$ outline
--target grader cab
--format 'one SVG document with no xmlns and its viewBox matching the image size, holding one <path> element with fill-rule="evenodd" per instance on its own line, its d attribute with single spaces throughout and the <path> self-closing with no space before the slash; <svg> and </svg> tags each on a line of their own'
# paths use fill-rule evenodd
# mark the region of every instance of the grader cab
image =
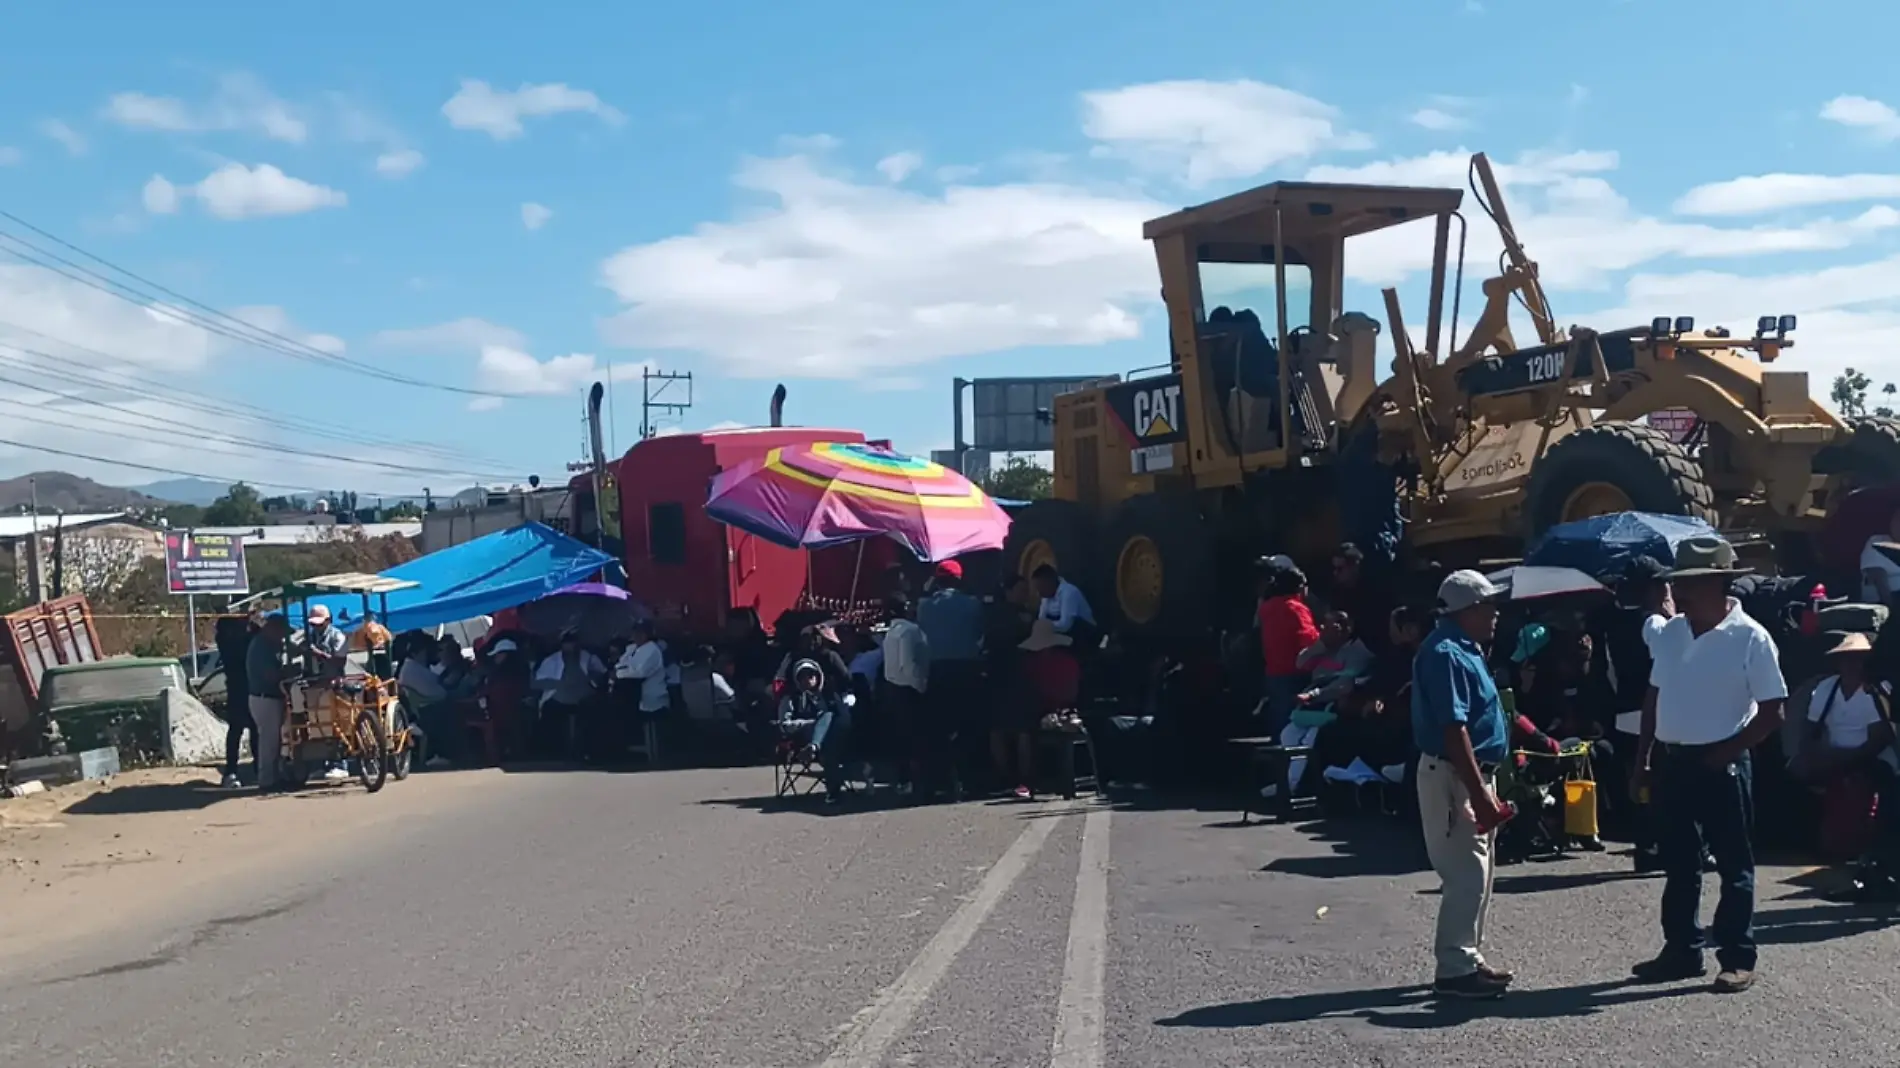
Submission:
<svg viewBox="0 0 1900 1068">
<path fill-rule="evenodd" d="M 1810 398 L 1806 372 L 1773 370 L 1795 324 L 1793 316 L 1764 316 L 1745 339 L 1674 316 L 1619 330 L 1558 329 L 1484 155 L 1472 158 L 1473 194 L 1504 242 L 1502 272 L 1482 285 L 1485 301 L 1463 341 L 1457 339 L 1466 238 L 1461 189 L 1278 182 L 1149 222 L 1170 326 L 1171 361 L 1118 383 L 1064 395 L 1055 401 L 1055 497 L 1020 514 L 1007 552 L 1022 573 L 1051 562 L 1089 593 L 1098 610 L 1128 630 L 1184 635 L 1242 617 L 1252 594 L 1248 563 L 1276 551 L 1311 565 L 1345 538 L 1388 558 L 1405 542 L 1450 563 L 1515 553 L 1557 522 L 1628 509 L 1690 515 L 1774 534 L 1795 547 L 1847 487 L 1900 478 L 1900 421 L 1874 418 L 1845 423 Z M 1394 289 L 1383 291 L 1389 367 L 1379 368 L 1379 320 L 1344 306 L 1347 251 L 1377 253 L 1403 270 L 1429 265 L 1422 345 L 1416 348 Z M 1519 348 L 1509 323 L 1514 305 L 1528 313 L 1539 343 Z M 1643 421 L 1658 412 L 1687 413 L 1687 432 L 1671 436 Z"/>
</svg>

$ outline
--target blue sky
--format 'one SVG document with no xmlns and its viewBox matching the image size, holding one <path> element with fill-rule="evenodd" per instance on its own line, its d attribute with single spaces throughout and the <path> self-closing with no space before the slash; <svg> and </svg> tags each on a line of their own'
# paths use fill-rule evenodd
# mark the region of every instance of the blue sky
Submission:
<svg viewBox="0 0 1900 1068">
<path fill-rule="evenodd" d="M 1151 257 L 1138 238 L 1142 218 L 1275 178 L 1322 177 L 1462 185 L 1462 151 L 1484 149 L 1506 166 L 1507 191 L 1563 321 L 1615 327 L 1669 313 L 1743 325 L 1761 312 L 1801 313 L 1797 364 L 1815 371 L 1817 394 L 1841 365 L 1900 375 L 1900 212 L 1900 82 L 1888 55 L 1897 18 L 1868 1 L 1772 2 L 1364 0 L 1334 6 L 1272 2 L 964 4 L 502 5 L 333 1 L 322 8 L 195 3 L 30 6 L 9 12 L 0 53 L 0 208 L 162 286 L 346 360 L 457 388 L 512 394 L 504 401 L 392 383 L 238 344 L 17 262 L 0 239 L 0 372 L 66 396 L 0 384 L 2 438 L 158 467 L 292 485 L 406 492 L 535 471 L 552 478 L 579 450 L 581 392 L 610 365 L 631 376 L 642 361 L 697 376 L 689 428 L 761 421 L 773 383 L 786 382 L 792 422 L 855 427 L 915 452 L 949 444 L 951 376 L 1118 371 L 1166 358 Z M 1377 284 L 1413 285 L 1428 233 L 1411 231 L 1355 260 L 1353 305 L 1382 316 Z M 195 442 L 178 425 L 206 418 L 140 386 L 111 391 L 127 368 L 193 396 L 256 406 L 215 424 L 223 439 Z M 128 484 L 163 475 L 0 447 L 0 475 L 58 467 Z M 618 444 L 633 440 L 640 386 L 617 385 Z M 426 443 L 424 452 L 332 439 L 371 435 Z M 1489 263 L 1496 240 L 1474 225 L 1473 271 Z M 262 452 L 231 440 L 274 442 L 327 459 Z"/>
</svg>

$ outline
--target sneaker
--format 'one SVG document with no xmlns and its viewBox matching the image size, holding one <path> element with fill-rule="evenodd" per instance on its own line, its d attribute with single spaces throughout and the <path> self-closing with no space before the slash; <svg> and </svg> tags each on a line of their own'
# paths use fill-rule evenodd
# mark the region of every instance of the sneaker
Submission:
<svg viewBox="0 0 1900 1068">
<path fill-rule="evenodd" d="M 1712 991 L 1718 993 L 1739 993 L 1751 988 L 1755 981 L 1755 971 L 1748 969 L 1725 968 L 1717 976 L 1712 985 Z"/>
<path fill-rule="evenodd" d="M 1664 983 L 1699 978 L 1707 975 L 1707 965 L 1700 953 L 1676 952 L 1666 950 L 1654 958 L 1640 963 L 1632 968 L 1631 975 L 1639 981 L 1649 983 Z"/>
<path fill-rule="evenodd" d="M 1506 991 L 1507 984 L 1487 975 L 1482 971 L 1476 971 L 1463 976 L 1437 979 L 1433 985 L 1433 993 L 1441 997 L 1479 1000 L 1488 1000 L 1502 997 Z"/>
<path fill-rule="evenodd" d="M 1032 793 L 1029 787 L 1025 785 L 1019 785 L 1014 790 L 1014 796 L 1020 800 L 1028 800 L 1032 798 Z"/>
<path fill-rule="evenodd" d="M 1515 977 L 1512 971 L 1496 968 L 1487 963 L 1479 965 L 1478 973 L 1497 983 L 1508 985 L 1513 981 Z"/>
<path fill-rule="evenodd" d="M 236 789 L 240 787 L 240 782 L 235 773 L 227 772 L 222 775 L 220 783 L 221 788 L 226 789 Z"/>
<path fill-rule="evenodd" d="M 327 781 L 332 782 L 339 782 L 347 780 L 352 777 L 347 769 L 340 766 L 332 766 L 324 772 L 323 778 Z"/>
</svg>

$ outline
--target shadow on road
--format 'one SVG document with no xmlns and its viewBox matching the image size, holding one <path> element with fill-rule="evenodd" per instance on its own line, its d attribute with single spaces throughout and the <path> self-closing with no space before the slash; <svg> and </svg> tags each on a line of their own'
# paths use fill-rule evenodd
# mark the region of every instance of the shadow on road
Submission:
<svg viewBox="0 0 1900 1068">
<path fill-rule="evenodd" d="M 1828 903 L 1759 911 L 1755 914 L 1755 936 L 1758 944 L 1811 944 L 1859 936 L 1900 925 L 1900 911 L 1891 907 L 1835 903 Z"/>
<path fill-rule="evenodd" d="M 1360 1019 L 1377 1026 L 1401 1029 L 1430 1029 L 1455 1027 L 1479 1018 L 1541 1019 L 1590 1016 L 1621 1005 L 1706 992 L 1704 986 L 1640 987 L 1628 979 L 1569 987 L 1514 990 L 1503 999 L 1486 1002 L 1452 1001 L 1433 998 L 1428 986 L 1416 985 L 1298 995 L 1202 1007 L 1156 1021 L 1158 1026 L 1217 1029 L 1271 1026 L 1325 1020 Z"/>
<path fill-rule="evenodd" d="M 66 813 L 77 815 L 121 815 L 166 812 L 198 811 L 226 800 L 250 796 L 251 792 L 223 788 L 213 782 L 198 782 L 128 785 L 92 794 L 76 801 L 64 809 Z"/>
<path fill-rule="evenodd" d="M 1300 827 L 1314 842 L 1331 846 L 1330 855 L 1276 858 L 1261 868 L 1263 872 L 1286 874 L 1325 879 L 1356 876 L 1401 876 L 1421 871 L 1428 867 L 1422 842 L 1416 834 L 1396 824 L 1327 820 Z"/>
<path fill-rule="evenodd" d="M 1639 873 L 1631 869 L 1615 870 L 1594 870 L 1563 872 L 1543 872 L 1519 875 L 1496 875 L 1493 888 L 1495 894 L 1519 894 L 1569 890 L 1608 883 L 1642 879 L 1661 879 L 1659 874 Z"/>
</svg>

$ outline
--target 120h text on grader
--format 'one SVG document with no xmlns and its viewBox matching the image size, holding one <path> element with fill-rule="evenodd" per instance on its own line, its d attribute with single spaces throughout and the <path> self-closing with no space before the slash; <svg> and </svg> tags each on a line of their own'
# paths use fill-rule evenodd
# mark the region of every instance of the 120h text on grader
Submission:
<svg viewBox="0 0 1900 1068">
<path fill-rule="evenodd" d="M 1499 274 L 1481 284 L 1485 300 L 1465 338 L 1457 339 L 1467 226 L 1462 189 L 1278 182 L 1147 222 L 1158 263 L 1173 352 L 1165 369 L 1056 398 L 1054 496 L 1019 513 L 1005 555 L 1021 574 L 1050 562 L 1087 591 L 1098 610 L 1130 632 L 1187 637 L 1244 617 L 1252 595 L 1251 560 L 1278 551 L 1310 565 L 1350 538 L 1379 561 L 1408 547 L 1453 565 L 1515 555 L 1555 523 L 1625 510 L 1699 516 L 1724 529 L 1762 532 L 1786 561 L 1805 564 L 1810 539 L 1839 496 L 1858 485 L 1900 479 L 1900 421 L 1878 417 L 1841 420 L 1811 397 L 1806 372 L 1775 369 L 1796 323 L 1792 315 L 1763 316 L 1747 338 L 1671 316 L 1616 330 L 1558 329 L 1534 264 L 1518 239 L 1488 159 L 1471 158 L 1472 195 L 1503 241 Z M 1343 307 L 1346 254 L 1354 237 L 1429 219 L 1433 237 L 1422 348 L 1406 330 L 1396 290 L 1383 291 L 1392 356 L 1388 375 L 1377 369 L 1380 321 Z M 1643 420 L 1665 410 L 1693 414 L 1686 436 L 1671 437 Z M 1509 325 L 1513 305 L 1528 313 L 1538 344 L 1520 348 Z"/>
</svg>

